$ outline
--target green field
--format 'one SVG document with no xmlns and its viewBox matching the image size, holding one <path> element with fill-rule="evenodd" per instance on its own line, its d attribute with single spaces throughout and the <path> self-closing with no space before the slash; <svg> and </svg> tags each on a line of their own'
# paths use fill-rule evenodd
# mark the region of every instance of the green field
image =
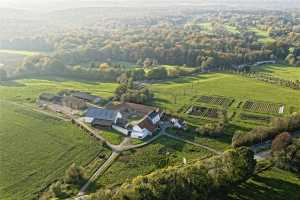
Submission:
<svg viewBox="0 0 300 200">
<path fill-rule="evenodd" d="M 222 150 L 230 147 L 231 143 L 231 139 L 235 131 L 238 130 L 248 131 L 250 129 L 259 125 L 269 125 L 260 121 L 256 122 L 252 120 L 241 120 L 239 116 L 243 112 L 242 105 L 248 100 L 285 104 L 285 115 L 289 114 L 289 110 L 292 108 L 299 111 L 300 109 L 300 91 L 274 85 L 236 75 L 216 73 L 218 74 L 205 74 L 192 77 L 179 78 L 172 81 L 157 84 L 153 84 L 149 87 L 155 92 L 155 105 L 177 114 L 181 108 L 189 108 L 190 105 L 198 105 L 200 102 L 195 102 L 198 97 L 203 95 L 214 96 L 223 96 L 235 99 L 233 103 L 228 109 L 228 117 L 233 116 L 228 126 L 226 127 L 224 137 L 218 138 L 212 138 L 202 137 L 194 133 L 186 132 L 178 136 L 180 136 L 199 143 L 204 144 L 217 149 Z M 209 121 L 214 121 L 214 119 L 209 119 L 188 115 L 182 112 L 179 115 L 192 125 L 198 126 Z M 201 103 L 202 106 L 214 107 L 222 109 L 222 106 L 210 105 Z M 272 113 L 266 116 L 277 116 Z M 253 113 L 252 114 L 260 115 L 261 114 Z"/>
<path fill-rule="evenodd" d="M 275 168 L 264 172 L 259 174 L 260 175 L 255 176 L 245 183 L 236 188 L 229 196 L 228 200 L 271 200 L 269 199 L 276 200 L 284 200 L 282 199 L 291 200 L 299 200 L 300 196 L 300 178 L 297 178 L 297 175 L 292 173 Z"/>
<path fill-rule="evenodd" d="M 275 42 L 275 39 L 271 38 L 268 33 L 267 31 L 260 30 L 254 27 L 252 27 L 248 29 L 250 31 L 255 33 L 259 38 L 259 40 L 258 41 L 262 43 L 270 43 Z"/>
<path fill-rule="evenodd" d="M 59 120 L 30 110 L 22 106 L 18 106 L 1 100 L 0 104 L 1 109 L 0 126 L 0 199 L 18 199 L 23 200 L 35 198 L 41 190 L 57 179 L 61 178 L 67 168 L 74 162 L 84 166 L 94 159 L 99 152 L 109 155 L 109 150 L 105 149 L 95 141 L 69 122 L 64 122 Z"/>
<path fill-rule="evenodd" d="M 117 145 L 121 143 L 124 138 L 124 136 L 117 132 L 113 130 L 104 130 L 104 129 L 100 131 L 99 135 L 100 135 L 110 142 L 112 144 L 113 144 Z"/>
<path fill-rule="evenodd" d="M 75 81 L 63 79 L 61 78 L 45 77 L 40 79 L 29 79 L 19 80 L 15 82 L 10 82 L 0 83 L 0 94 L 2 99 L 20 102 L 34 103 L 36 99 L 41 93 L 46 92 L 58 92 L 64 89 L 71 89 L 90 92 L 101 97 L 105 98 L 112 97 L 114 91 L 118 84 L 110 83 L 91 82 L 85 81 L 73 80 Z"/>
<path fill-rule="evenodd" d="M 276 64 L 278 65 L 266 65 L 254 68 L 255 72 L 256 71 L 273 74 L 271 75 L 282 78 L 287 80 L 298 81 L 300 80 L 300 67 L 295 67 L 286 65 L 282 65 Z"/>
<path fill-rule="evenodd" d="M 157 140 L 151 144 L 145 147 L 128 152 L 123 153 L 113 165 L 98 179 L 97 184 L 99 187 L 104 186 L 114 186 L 123 183 L 126 179 L 130 179 L 139 175 L 144 175 L 149 173 L 159 168 L 164 167 L 167 165 L 178 164 L 183 162 L 183 158 L 186 158 L 187 162 L 190 162 L 194 159 L 199 159 L 210 155 L 211 154 L 204 149 L 170 139 L 171 138 L 162 137 Z"/>
<path fill-rule="evenodd" d="M 236 107 L 239 102 L 243 102 L 250 99 L 260 101 L 266 101 L 276 103 L 281 103 L 287 105 L 287 109 L 292 106 L 299 108 L 300 102 L 300 92 L 292 89 L 277 86 L 235 75 L 216 73 L 218 74 L 205 74 L 192 77 L 179 78 L 172 81 L 150 85 L 150 87 L 155 93 L 155 104 L 175 112 L 181 107 L 191 102 L 191 98 L 195 96 L 206 95 L 215 95 L 231 97 L 235 99 L 235 101 L 231 107 Z"/>
<path fill-rule="evenodd" d="M 25 56 L 31 56 L 41 54 L 41 52 L 30 51 L 20 50 L 16 50 L 4 49 L 0 49 L 0 53 L 7 54 L 11 54 Z"/>
<path fill-rule="evenodd" d="M 239 34 L 240 32 L 237 28 L 237 27 L 229 25 L 225 25 L 226 30 L 234 34 Z"/>
</svg>

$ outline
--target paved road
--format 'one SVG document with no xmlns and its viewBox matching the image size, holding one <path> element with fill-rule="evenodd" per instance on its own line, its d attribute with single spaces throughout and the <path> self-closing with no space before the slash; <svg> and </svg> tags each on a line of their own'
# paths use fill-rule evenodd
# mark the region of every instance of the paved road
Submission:
<svg viewBox="0 0 300 200">
<path fill-rule="evenodd" d="M 201 147 L 207 150 L 219 155 L 220 154 L 222 154 L 222 152 L 216 150 L 210 147 L 196 143 L 193 142 L 179 137 L 169 134 L 165 132 L 162 134 L 173 139 L 181 141 L 195 146 Z"/>
<path fill-rule="evenodd" d="M 263 143 L 254 145 L 250 147 L 251 149 L 255 154 L 254 158 L 258 161 L 261 160 L 272 157 L 271 156 L 271 151 L 270 149 L 272 145 L 272 140 L 269 140 Z M 293 138 L 295 138 L 300 137 L 300 131 L 294 131 L 296 132 L 290 133 Z M 267 150 L 259 152 L 259 149 L 267 149 Z"/>
</svg>

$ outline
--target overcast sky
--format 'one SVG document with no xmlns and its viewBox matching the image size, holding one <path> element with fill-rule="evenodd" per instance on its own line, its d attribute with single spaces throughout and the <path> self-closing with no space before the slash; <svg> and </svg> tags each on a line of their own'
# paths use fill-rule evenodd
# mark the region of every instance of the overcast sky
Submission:
<svg viewBox="0 0 300 200">
<path fill-rule="evenodd" d="M 249 6 L 249 4 L 258 6 L 262 4 L 270 5 L 276 3 L 280 6 L 292 5 L 292 6 L 296 5 L 298 7 L 300 4 L 300 0 L 0 0 L 0 7 L 11 8 L 26 9 L 38 11 L 44 11 L 59 10 L 63 9 L 81 7 L 104 6 L 128 6 L 137 5 L 141 6 L 154 5 L 178 5 L 180 2 L 180 5 L 195 4 L 199 5 L 202 3 L 209 3 L 213 2 L 219 4 L 217 3 L 225 2 L 229 5 L 237 3 L 242 6 L 247 2 Z"/>
</svg>

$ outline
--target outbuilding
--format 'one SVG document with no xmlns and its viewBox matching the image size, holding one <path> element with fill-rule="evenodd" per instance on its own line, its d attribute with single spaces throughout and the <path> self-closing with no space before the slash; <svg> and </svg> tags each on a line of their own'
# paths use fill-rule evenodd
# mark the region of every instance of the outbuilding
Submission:
<svg viewBox="0 0 300 200">
<path fill-rule="evenodd" d="M 117 111 L 102 108 L 98 108 L 92 107 L 88 109 L 85 114 L 84 120 L 86 123 L 90 123 L 94 126 L 112 126 L 112 125 L 117 123 L 118 119 L 121 119 L 122 117 L 121 113 Z"/>
</svg>

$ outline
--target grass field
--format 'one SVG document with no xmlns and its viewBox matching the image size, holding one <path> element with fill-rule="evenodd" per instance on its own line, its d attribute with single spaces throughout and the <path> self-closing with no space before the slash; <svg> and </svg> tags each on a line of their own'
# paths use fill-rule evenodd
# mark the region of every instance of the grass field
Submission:
<svg viewBox="0 0 300 200">
<path fill-rule="evenodd" d="M 71 89 L 85 91 L 90 92 L 93 94 L 98 95 L 105 98 L 112 97 L 114 91 L 118 84 L 110 83 L 90 82 L 86 81 L 74 80 L 75 81 L 65 79 L 48 77 L 49 78 L 45 77 L 40 79 L 26 79 L 13 82 L 0 83 L 0 94 L 2 99 L 20 102 L 34 103 L 36 99 L 41 93 L 46 92 L 56 92 L 60 91 L 64 89 Z"/>
<path fill-rule="evenodd" d="M 259 37 L 258 41 L 262 43 L 270 43 L 275 42 L 275 39 L 271 38 L 269 35 L 267 31 L 260 30 L 254 27 L 252 27 L 248 29 L 249 31 L 253 32 Z"/>
<path fill-rule="evenodd" d="M 117 145 L 121 143 L 124 138 L 124 136 L 117 132 L 113 130 L 104 130 L 104 129 L 100 131 L 99 135 L 100 135 L 110 142 L 112 144 L 113 144 Z"/>
<path fill-rule="evenodd" d="M 227 109 L 229 116 L 233 115 L 230 125 L 226 128 L 224 137 L 218 139 L 201 137 L 193 133 L 186 132 L 182 137 L 222 150 L 231 146 L 231 139 L 235 131 L 238 130 L 248 131 L 250 129 L 259 125 L 268 125 L 259 121 L 249 120 L 241 120 L 239 116 L 242 111 L 241 106 L 244 103 L 248 100 L 252 100 L 284 104 L 285 106 L 285 114 L 289 114 L 289 109 L 300 111 L 300 91 L 269 84 L 240 76 L 234 75 L 217 73 L 219 74 L 206 74 L 193 77 L 178 78 L 172 81 L 157 84 L 153 84 L 149 87 L 155 92 L 155 105 L 164 108 L 177 114 L 179 109 L 190 105 L 194 103 L 195 96 L 199 97 L 203 95 L 212 96 L 226 96 L 235 99 L 232 105 Z M 212 119 L 204 119 L 191 116 L 182 113 L 181 116 L 182 117 L 191 124 L 198 126 Z M 268 116 L 274 116 L 271 112 Z M 209 107 L 214 105 L 208 105 Z M 218 108 L 223 108 L 219 106 Z"/>
<path fill-rule="evenodd" d="M 190 162 L 194 159 L 199 159 L 210 155 L 211 154 L 204 149 L 170 139 L 171 138 L 161 137 L 153 143 L 143 148 L 134 150 L 135 151 L 126 152 L 121 156 L 118 159 L 108 170 L 97 182 L 99 187 L 104 186 L 114 186 L 123 183 L 126 179 L 130 179 L 139 175 L 147 174 L 166 165 L 179 164 L 183 162 L 183 158 L 186 158 L 187 162 Z"/>
<path fill-rule="evenodd" d="M 271 200 L 269 199 L 276 200 L 284 200 L 282 199 L 291 200 L 300 200 L 300 178 L 295 174 L 275 168 L 264 172 L 252 178 L 248 181 L 237 188 L 230 194 L 228 200 Z"/>
<path fill-rule="evenodd" d="M 286 65 L 282 65 L 279 64 L 275 65 L 266 65 L 255 68 L 253 69 L 256 71 L 267 73 L 269 73 L 277 77 L 283 78 L 283 79 L 295 81 L 300 80 L 300 67 L 295 67 Z"/>
<path fill-rule="evenodd" d="M 234 34 L 239 34 L 240 32 L 235 26 L 227 25 L 225 25 L 225 27 L 227 30 L 228 31 Z"/>
<path fill-rule="evenodd" d="M 236 107 L 239 102 L 243 102 L 250 99 L 260 101 L 264 101 L 276 103 L 283 103 L 289 107 L 293 106 L 298 108 L 300 103 L 300 91 L 269 84 L 262 82 L 234 75 L 216 73 L 218 74 L 205 74 L 192 77 L 179 78 L 172 81 L 150 85 L 150 87 L 155 93 L 155 104 L 175 112 L 181 107 L 191 102 L 191 98 L 195 96 L 207 95 L 212 96 L 216 95 L 219 96 L 226 96 L 236 99 L 232 106 L 232 107 Z"/>
<path fill-rule="evenodd" d="M 30 51 L 18 50 L 2 49 L 0 49 L 0 53 L 7 54 L 11 54 L 25 56 L 31 56 L 41 54 L 41 52 Z"/>
<path fill-rule="evenodd" d="M 105 154 L 109 154 L 109 150 L 105 149 L 97 142 L 93 140 L 79 129 L 70 123 L 61 121 L 51 117 L 32 111 L 21 106 L 17 106 L 0 100 L 1 114 L 0 123 L 0 199 L 16 199 L 25 200 L 34 199 L 42 189 L 57 179 L 61 178 L 67 168 L 74 162 L 84 166 L 94 159 L 97 154 L 102 151 Z"/>
</svg>

